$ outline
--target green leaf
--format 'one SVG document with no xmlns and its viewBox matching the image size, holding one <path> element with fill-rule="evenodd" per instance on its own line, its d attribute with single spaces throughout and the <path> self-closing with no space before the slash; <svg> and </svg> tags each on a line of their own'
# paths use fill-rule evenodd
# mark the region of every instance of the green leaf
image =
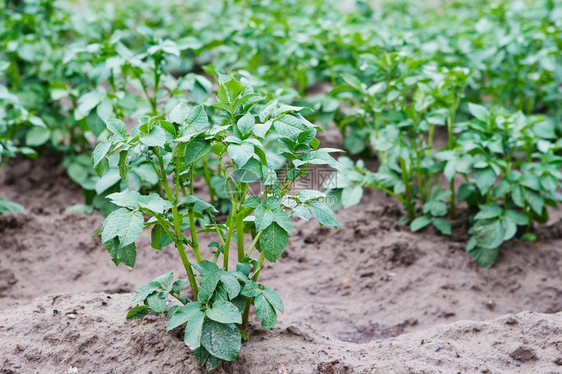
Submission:
<svg viewBox="0 0 562 374">
<path fill-rule="evenodd" d="M 349 186 L 343 189 L 341 197 L 344 208 L 348 208 L 355 205 L 359 204 L 362 198 L 363 194 L 363 188 L 359 184 L 354 186 Z"/>
<path fill-rule="evenodd" d="M 501 206 L 493 204 L 485 204 L 479 206 L 480 210 L 478 214 L 476 214 L 475 219 L 479 220 L 488 219 L 499 217 L 503 215 L 503 210 Z"/>
<path fill-rule="evenodd" d="M 516 224 L 521 226 L 526 225 L 529 223 L 529 218 L 523 213 L 519 211 L 513 210 L 508 210 L 505 214 L 505 216 L 509 218 L 511 220 Z"/>
<path fill-rule="evenodd" d="M 311 200 L 308 204 L 308 208 L 313 217 L 315 217 L 318 222 L 322 225 L 336 227 L 339 225 L 334 213 L 328 206 L 321 202 L 315 200 Z"/>
<path fill-rule="evenodd" d="M 241 347 L 241 334 L 237 327 L 233 324 L 222 324 L 213 320 L 205 319 L 202 330 L 201 345 L 212 355 L 223 360 L 232 361 L 237 358 Z"/>
<path fill-rule="evenodd" d="M 168 201 L 163 199 L 161 196 L 155 193 L 151 193 L 148 195 L 139 195 L 138 203 L 141 208 L 147 209 L 157 214 L 162 214 L 166 212 L 172 208 L 172 204 Z"/>
<path fill-rule="evenodd" d="M 118 239 L 114 237 L 114 239 L 104 243 L 108 252 L 109 252 L 111 259 L 117 267 L 121 262 L 130 267 L 134 267 L 136 259 L 136 247 L 134 243 L 123 246 L 120 244 Z"/>
<path fill-rule="evenodd" d="M 155 292 L 147 297 L 147 300 L 148 304 L 152 310 L 154 312 L 157 314 L 161 314 L 165 312 L 166 308 L 166 298 L 167 292 Z"/>
<path fill-rule="evenodd" d="M 254 299 L 254 305 L 256 309 L 256 316 L 260 319 L 261 323 L 264 328 L 269 329 L 273 327 L 277 321 L 277 317 L 276 313 L 274 309 L 267 300 L 263 294 Z"/>
<path fill-rule="evenodd" d="M 427 216 L 419 216 L 412 221 L 410 225 L 410 229 L 414 232 L 418 231 L 427 226 L 432 222 L 431 218 Z"/>
<path fill-rule="evenodd" d="M 163 148 L 166 143 L 166 133 L 160 126 L 156 126 L 151 129 L 149 134 L 140 137 L 140 142 L 150 147 L 158 147 Z"/>
<path fill-rule="evenodd" d="M 438 229 L 442 234 L 447 235 L 451 235 L 452 233 L 452 229 L 450 224 L 446 219 L 442 218 L 435 218 L 437 219 L 433 219 L 432 223 L 434 227 Z"/>
<path fill-rule="evenodd" d="M 74 114 L 75 120 L 79 120 L 86 117 L 92 109 L 98 105 L 102 100 L 103 98 L 100 92 L 96 91 L 92 91 L 82 95 L 78 100 L 78 104 L 75 110 Z"/>
<path fill-rule="evenodd" d="M 91 205 L 81 204 L 75 204 L 65 209 L 64 214 L 77 213 L 81 213 L 92 214 L 94 213 L 94 209 Z"/>
<path fill-rule="evenodd" d="M 448 161 L 445 167 L 444 171 L 444 175 L 447 180 L 447 181 L 451 182 L 451 181 L 454 177 L 456 173 L 457 159 L 453 159 Z"/>
<path fill-rule="evenodd" d="M 126 316 L 127 319 L 138 319 L 142 318 L 150 312 L 150 306 L 146 305 L 139 305 L 130 309 Z"/>
<path fill-rule="evenodd" d="M 537 236 L 535 234 L 531 233 L 525 233 L 521 238 L 521 240 L 528 242 L 533 242 L 537 240 Z"/>
<path fill-rule="evenodd" d="M 303 124 L 301 120 L 292 115 L 288 114 L 284 114 L 277 119 L 274 123 L 274 127 L 277 132 L 282 135 L 292 140 L 296 140 L 301 132 L 307 128 L 307 126 Z"/>
<path fill-rule="evenodd" d="M 238 120 L 237 125 L 238 128 L 242 135 L 247 135 L 251 133 L 255 124 L 255 120 L 254 116 L 250 113 L 248 112 L 242 117 Z"/>
<path fill-rule="evenodd" d="M 469 252 L 472 257 L 475 258 L 479 266 L 484 267 L 489 267 L 494 264 L 499 254 L 499 248 L 485 248 L 477 247 Z"/>
<path fill-rule="evenodd" d="M 203 276 L 209 275 L 211 273 L 220 270 L 220 268 L 214 263 L 210 261 L 204 260 L 198 263 L 193 263 L 192 266 Z"/>
<path fill-rule="evenodd" d="M 273 221 L 275 222 L 284 229 L 287 233 L 292 234 L 292 227 L 291 216 L 283 209 L 277 209 L 273 210 Z"/>
<path fill-rule="evenodd" d="M 111 119 L 106 121 L 106 125 L 109 131 L 115 135 L 119 135 L 123 138 L 127 138 L 128 137 L 128 133 L 127 128 L 123 121 L 122 121 L 118 119 Z"/>
<path fill-rule="evenodd" d="M 468 103 L 469 112 L 476 118 L 484 122 L 487 122 L 489 118 L 489 113 L 485 106 L 471 103 Z"/>
<path fill-rule="evenodd" d="M 138 209 L 139 207 L 139 201 L 141 196 L 138 192 L 129 190 L 130 189 L 125 189 L 124 191 L 107 195 L 107 198 L 111 200 L 113 204 L 133 210 Z"/>
<path fill-rule="evenodd" d="M 219 281 L 223 272 L 223 269 L 217 269 L 207 274 L 202 277 L 200 283 L 200 287 L 198 295 L 198 300 L 203 303 L 206 303 L 211 297 L 217 287 Z"/>
<path fill-rule="evenodd" d="M 273 290 L 269 288 L 265 288 L 263 291 L 263 294 L 267 300 L 273 307 L 282 312 L 283 312 L 284 308 L 284 306 L 281 297 Z"/>
<path fill-rule="evenodd" d="M 264 138 L 271 127 L 273 123 L 270 119 L 264 123 L 259 123 L 254 125 L 252 130 L 255 136 L 260 138 Z"/>
<path fill-rule="evenodd" d="M 126 151 L 121 151 L 119 154 L 119 160 L 118 164 L 119 168 L 119 175 L 122 179 L 126 179 L 129 171 L 129 167 L 128 152 Z"/>
<path fill-rule="evenodd" d="M 256 231 L 262 231 L 269 227 L 273 222 L 274 215 L 272 211 L 266 208 L 262 205 L 260 205 L 254 210 L 255 217 Z"/>
<path fill-rule="evenodd" d="M 133 297 L 132 302 L 133 303 L 135 303 L 144 302 L 149 295 L 161 288 L 161 284 L 154 280 L 145 284 L 137 291 Z"/>
<path fill-rule="evenodd" d="M 167 325 L 166 331 L 169 331 L 185 323 L 187 323 L 198 311 L 199 313 L 202 306 L 201 302 L 190 302 L 179 309 L 172 315 Z"/>
<path fill-rule="evenodd" d="M 556 178 L 550 174 L 543 174 L 540 178 L 540 182 L 542 186 L 546 191 L 550 192 L 554 191 L 558 188 L 558 184 Z"/>
<path fill-rule="evenodd" d="M 186 144 L 186 148 L 185 159 L 186 164 L 193 164 L 204 156 L 208 154 L 211 148 L 211 144 L 210 141 L 206 140 L 204 135 L 200 135 L 194 138 L 193 138 Z"/>
<path fill-rule="evenodd" d="M 45 144 L 49 139 L 52 133 L 46 128 L 37 126 L 30 129 L 26 134 L 25 138 L 25 142 L 28 146 L 35 147 Z"/>
<path fill-rule="evenodd" d="M 264 230 L 259 240 L 259 246 L 261 251 L 264 255 L 267 260 L 271 262 L 275 262 L 281 255 L 285 249 L 288 243 L 288 235 L 286 231 L 280 226 L 276 223 L 273 223 Z"/>
<path fill-rule="evenodd" d="M 222 362 L 222 360 L 218 358 L 213 356 L 204 348 L 200 346 L 200 347 L 194 350 L 194 355 L 197 360 L 201 365 L 205 367 L 208 373 L 210 373 L 219 368 Z"/>
<path fill-rule="evenodd" d="M 242 323 L 242 317 L 237 307 L 233 303 L 226 301 L 218 301 L 213 304 L 211 308 L 206 310 L 206 316 L 210 319 L 224 324 L 231 323 Z"/>
<path fill-rule="evenodd" d="M 556 134 L 555 127 L 553 123 L 545 121 L 540 121 L 542 122 L 535 123 L 532 127 L 533 132 L 538 136 L 543 139 L 556 139 L 558 138 Z"/>
<path fill-rule="evenodd" d="M 544 198 L 538 193 L 529 189 L 525 189 L 523 190 L 525 199 L 529 204 L 534 212 L 539 215 L 542 213 L 544 206 Z"/>
<path fill-rule="evenodd" d="M 477 242 L 479 248 L 491 249 L 499 247 L 503 242 L 506 235 L 506 230 L 503 224 L 501 219 L 494 219 L 492 220 L 481 220 L 477 221 L 473 227 Z"/>
<path fill-rule="evenodd" d="M 474 176 L 475 182 L 480 191 L 483 195 L 487 193 L 487 191 L 491 189 L 494 184 L 496 180 L 496 174 L 491 167 L 487 167 L 482 169 L 475 169 Z"/>
<path fill-rule="evenodd" d="M 221 275 L 220 281 L 224 287 L 226 292 L 227 292 L 229 299 L 233 299 L 238 296 L 241 290 L 241 286 L 239 282 L 232 274 L 225 272 Z"/>
<path fill-rule="evenodd" d="M 102 176 L 107 170 L 107 167 L 102 173 L 98 172 L 98 167 L 103 160 L 107 160 L 105 158 L 110 150 L 112 145 L 111 141 L 103 141 L 98 144 L 94 150 L 92 154 L 92 164 L 98 175 Z M 105 165 L 108 167 L 108 163 Z M 102 171 L 103 169 L 99 170 Z"/>
<path fill-rule="evenodd" d="M 159 250 L 168 245 L 172 244 L 172 239 L 160 225 L 155 225 L 150 232 L 150 246 L 155 249 Z"/>
<path fill-rule="evenodd" d="M 230 144 L 227 149 L 228 155 L 235 161 L 238 168 L 243 167 L 253 156 L 255 154 L 254 147 L 251 143 L 245 142 L 239 145 L 235 144 Z"/>
<path fill-rule="evenodd" d="M 189 347 L 194 350 L 200 347 L 202 338 L 204 321 L 205 321 L 205 315 L 202 311 L 198 311 L 192 315 L 185 329 L 184 338 L 184 343 Z"/>
<path fill-rule="evenodd" d="M 209 124 L 207 113 L 202 105 L 198 105 L 192 109 L 187 118 L 187 123 L 191 126 L 195 127 L 198 130 L 204 130 Z"/>
<path fill-rule="evenodd" d="M 144 216 L 138 211 L 130 211 L 124 208 L 120 208 L 112 212 L 105 220 L 102 232 L 102 242 L 105 243 L 118 236 L 121 246 L 126 246 L 134 242 L 140 235 L 144 227 Z"/>
<path fill-rule="evenodd" d="M 1 214 L 9 212 L 20 212 L 24 211 L 24 207 L 21 205 L 8 199 L 0 198 L 0 214 Z"/>
<path fill-rule="evenodd" d="M 187 105 L 183 102 L 180 102 L 175 106 L 167 116 L 167 120 L 174 123 L 181 124 L 186 120 L 189 113 L 189 109 Z"/>
</svg>

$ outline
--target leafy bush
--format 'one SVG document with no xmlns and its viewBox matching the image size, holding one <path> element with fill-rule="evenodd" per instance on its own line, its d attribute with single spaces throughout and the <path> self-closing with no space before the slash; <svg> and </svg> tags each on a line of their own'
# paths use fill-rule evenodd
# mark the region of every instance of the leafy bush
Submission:
<svg viewBox="0 0 562 374">
<path fill-rule="evenodd" d="M 151 246 L 159 250 L 171 244 L 176 247 L 189 279 L 175 281 L 171 272 L 143 285 L 133 298 L 133 303 L 141 303 L 130 310 L 127 318 L 140 318 L 149 313 L 166 314 L 169 319 L 168 330 L 185 325 L 185 343 L 195 351 L 196 358 L 209 369 L 217 367 L 222 360 L 231 361 L 237 358 L 243 338 L 249 338 L 246 330 L 250 308 L 253 304 L 263 327 L 270 328 L 275 324 L 277 311 L 283 311 L 283 303 L 276 292 L 257 282 L 265 260 L 275 262 L 282 254 L 292 233 L 292 216 L 307 220 L 313 217 L 322 225 L 337 227 L 337 222 L 333 213 L 319 198 L 325 195 L 319 191 L 305 190 L 293 194 L 291 187 L 297 178 L 306 174 L 309 166 L 323 164 L 342 169 L 329 153 L 337 150 L 318 148 L 317 129 L 297 112 L 299 108 L 270 104 L 258 113 L 253 108 L 262 98 L 249 87 L 229 76 L 219 75 L 218 101 L 211 105 L 222 113 L 215 123 L 210 123 L 204 106 L 189 107 L 181 102 L 166 115 L 146 116 L 129 132 L 122 120 L 114 119 L 106 121 L 111 138 L 97 145 L 92 155 L 92 165 L 101 176 L 108 171 L 112 154 L 119 154 L 119 169 L 122 179 L 128 174 L 131 162 L 141 159 L 150 164 L 157 175 L 162 194 L 153 193 L 145 195 L 128 189 L 106 196 L 118 208 L 109 214 L 98 232 L 114 263 L 134 266 L 136 258 L 135 242 L 145 228 L 151 228 Z M 212 204 L 194 193 L 196 165 L 205 157 L 218 160 L 217 168 L 212 170 L 214 176 L 220 178 L 232 207 L 224 223 L 218 222 L 217 211 Z M 263 140 L 273 136 L 280 144 L 285 161 L 280 169 L 273 168 L 265 154 Z M 213 233 L 218 240 L 208 243 L 214 254 L 212 261 L 203 260 L 199 237 L 201 233 Z M 230 269 L 230 252 L 232 241 L 236 243 L 236 268 Z M 210 221 L 204 228 L 197 230 L 196 218 Z M 168 308 L 167 295 L 174 297 L 178 302 Z M 191 299 L 182 290 L 189 283 Z M 190 260 L 186 250 L 189 246 L 195 261 Z M 260 258 L 251 257 L 256 249 Z M 245 236 L 252 238 L 248 246 Z M 195 272 L 201 275 L 198 281 Z"/>
</svg>

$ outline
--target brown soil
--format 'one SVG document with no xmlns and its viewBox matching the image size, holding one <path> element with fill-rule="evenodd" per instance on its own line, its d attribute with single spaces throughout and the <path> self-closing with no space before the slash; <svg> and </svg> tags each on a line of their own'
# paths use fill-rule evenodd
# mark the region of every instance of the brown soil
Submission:
<svg viewBox="0 0 562 374">
<path fill-rule="evenodd" d="M 497 264 L 489 269 L 478 268 L 464 250 L 465 233 L 460 229 L 449 239 L 429 230 L 415 235 L 397 222 L 403 212 L 394 201 L 377 192 L 370 191 L 358 207 L 338 212 L 341 227 L 335 231 L 317 227 L 316 223 L 297 223 L 288 248 L 277 264 L 265 266 L 261 280 L 281 294 L 287 309 L 272 332 L 260 329 L 254 318 L 252 339 L 243 346 L 240 360 L 222 367 L 226 373 L 462 373 L 485 372 L 562 373 L 562 246 L 560 222 L 538 230 L 538 243 L 526 243 L 515 240 L 505 245 Z M 68 372 L 89 373 L 160 373 L 199 372 L 191 353 L 174 334 L 165 334 L 165 320 L 153 317 L 140 322 L 127 322 L 124 317 L 132 292 L 147 281 L 170 270 L 184 278 L 181 264 L 171 246 L 159 252 L 150 248 L 148 234 L 140 237 L 136 269 L 114 266 L 97 238 L 90 237 L 103 221 L 101 215 L 62 214 L 68 206 L 83 202 L 80 190 L 69 181 L 56 160 L 44 159 L 35 163 L 20 159 L 4 170 L 0 182 L 0 196 L 12 199 L 27 207 L 24 213 L 0 216 L 0 368 L 2 373 L 64 373 Z"/>
</svg>

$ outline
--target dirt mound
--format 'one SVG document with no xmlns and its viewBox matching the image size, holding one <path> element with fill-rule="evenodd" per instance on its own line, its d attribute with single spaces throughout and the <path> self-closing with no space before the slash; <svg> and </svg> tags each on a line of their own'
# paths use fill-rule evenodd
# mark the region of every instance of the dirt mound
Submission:
<svg viewBox="0 0 562 374">
<path fill-rule="evenodd" d="M 373 341 L 362 345 L 339 341 L 316 333 L 310 326 L 288 324 L 282 319 L 277 327 L 270 331 L 256 328 L 250 341 L 244 344 L 239 362 L 225 364 L 220 373 L 432 373 L 438 372 L 459 373 L 506 373 L 515 372 L 556 373 L 562 369 L 562 314 L 547 314 L 524 312 L 516 315 L 507 315 L 488 322 L 462 321 L 390 339 Z M 192 373 L 201 372 L 193 356 L 176 334 L 164 334 L 166 319 L 154 316 L 141 321 L 126 322 L 124 316 L 132 295 L 79 294 L 41 297 L 24 306 L 3 311 L 0 321 L 0 365 L 4 373 Z"/>
</svg>

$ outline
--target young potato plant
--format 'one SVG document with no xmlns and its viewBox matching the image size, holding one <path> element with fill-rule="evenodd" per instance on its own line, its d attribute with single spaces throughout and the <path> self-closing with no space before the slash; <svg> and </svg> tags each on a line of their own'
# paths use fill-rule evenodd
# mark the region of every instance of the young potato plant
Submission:
<svg viewBox="0 0 562 374">
<path fill-rule="evenodd" d="M 562 195 L 557 191 L 562 182 L 561 164 L 562 158 L 556 153 L 562 148 L 562 143 L 554 125 L 549 119 L 541 116 L 527 117 L 520 112 L 513 113 L 501 108 L 487 109 L 483 106 L 470 104 L 470 112 L 475 118 L 469 122 L 458 124 L 459 130 L 458 143 L 467 158 L 471 158 L 472 174 L 460 173 L 466 183 L 460 186 L 458 192 L 458 201 L 466 201 L 469 207 L 478 207 L 478 212 L 473 219 L 473 224 L 469 232 L 472 236 L 466 248 L 481 266 L 489 266 L 494 263 L 499 253 L 499 245 L 515 236 L 519 226 L 526 227 L 523 240 L 534 240 L 534 235 L 530 232 L 533 222 L 544 224 L 549 218 L 547 206 L 556 207 L 562 200 Z"/>
<path fill-rule="evenodd" d="M 481 266 L 490 266 L 496 261 L 502 243 L 511 239 L 519 232 L 523 240 L 535 240 L 531 231 L 533 222 L 544 224 L 549 218 L 547 206 L 556 207 L 562 200 L 559 187 L 562 183 L 562 174 L 560 170 L 562 159 L 558 154 L 562 146 L 556 127 L 548 117 L 539 116 L 527 117 L 520 112 L 514 113 L 502 108 L 488 109 L 481 105 L 469 103 L 468 108 L 473 120 L 454 124 L 456 135 L 453 142 L 433 155 L 439 166 L 434 172 L 450 183 L 448 188 L 444 188 L 439 179 L 433 180 L 427 201 L 417 205 L 422 211 L 415 210 L 416 216 L 410 223 L 411 231 L 417 231 L 431 224 L 442 233 L 451 235 L 451 225 L 445 217 L 455 203 L 465 203 L 471 212 L 469 232 L 471 236 L 466 248 Z M 392 169 L 383 162 L 377 172 L 368 171 L 360 159 L 354 164 L 350 159 L 340 158 L 341 162 L 348 171 L 348 181 L 329 193 L 339 197 L 345 208 L 360 202 L 363 188 L 378 188 L 399 200 L 408 208 L 408 189 L 397 168 Z M 455 179 L 464 182 L 456 189 L 453 183 Z"/>
<path fill-rule="evenodd" d="M 350 137 L 346 138 L 346 143 L 353 138 L 351 143 L 364 142 L 352 134 L 360 132 L 365 134 L 377 155 L 380 162 L 379 170 L 372 176 L 355 178 L 358 182 L 346 187 L 342 192 L 342 198 L 347 200 L 343 206 L 348 206 L 358 199 L 346 197 L 349 192 L 367 186 L 379 189 L 396 198 L 404 205 L 408 214 L 407 219 L 412 222 L 411 227 L 415 231 L 431 223 L 444 234 L 451 234 L 451 228 L 444 216 L 448 213 L 447 203 L 450 203 L 452 217 L 455 211 L 455 182 L 453 178 L 447 178 L 450 184 L 449 191 L 442 191 L 438 180 L 446 163 L 436 157 L 434 142 L 436 126 L 446 126 L 449 139 L 445 149 L 452 149 L 454 145 L 453 126 L 454 120 L 469 73 L 466 69 L 458 68 L 450 69 L 425 66 L 416 70 L 423 61 L 408 58 L 399 54 L 389 54 L 377 62 L 378 74 L 385 80 L 368 88 L 356 78 L 351 76 L 343 78 L 347 82 L 332 92 L 337 93 L 347 90 L 363 93 L 364 98 L 360 109 L 348 115 L 344 121 L 346 127 L 350 127 Z M 423 206 L 423 215 L 418 216 L 417 205 Z M 360 174 L 367 171 L 362 166 L 358 166 Z M 368 126 L 356 128 L 359 123 Z M 411 76 L 411 71 L 416 71 L 417 75 Z"/>
<path fill-rule="evenodd" d="M 143 117 L 130 133 L 122 120 L 112 119 L 106 122 L 112 137 L 98 145 L 92 155 L 92 165 L 101 176 L 106 172 L 113 154 L 119 155 L 119 168 L 123 179 L 127 174 L 131 163 L 141 159 L 150 164 L 158 176 L 161 193 L 141 194 L 128 189 L 107 196 L 119 208 L 108 215 L 98 232 L 114 263 L 134 266 L 136 258 L 135 243 L 144 229 L 151 229 L 151 246 L 159 251 L 169 245 L 175 246 L 188 278 L 175 280 L 172 273 L 165 274 L 142 286 L 133 299 L 134 306 L 128 313 L 127 318 L 141 318 L 150 313 L 168 316 L 168 332 L 181 326 L 184 330 L 184 343 L 193 350 L 197 360 L 209 370 L 217 368 L 222 360 L 231 361 L 238 357 L 243 338 L 248 339 L 247 326 L 252 305 L 263 327 L 269 329 L 276 323 L 278 311 L 283 312 L 283 302 L 276 292 L 259 283 L 259 276 L 265 261 L 276 262 L 286 248 L 293 229 L 291 220 L 294 215 L 308 221 L 312 216 L 322 225 L 337 227 L 337 221 L 333 213 L 320 199 L 325 194 L 315 190 L 292 191 L 293 182 L 307 173 L 308 165 L 328 165 L 342 170 L 341 166 L 328 154 L 336 150 L 318 148 L 317 129 L 297 112 L 300 108 L 272 104 L 257 113 L 254 104 L 262 99 L 249 87 L 229 76 L 219 75 L 218 101 L 211 105 L 223 114 L 210 124 L 205 105 L 189 106 L 180 102 L 169 114 Z M 194 194 L 196 171 L 204 157 L 218 160 L 216 167 L 210 167 L 213 177 L 220 177 L 232 207 L 225 220 L 219 220 L 216 209 L 205 198 Z M 262 145 L 266 137 L 276 137 L 285 160 L 281 168 L 273 169 Z M 216 240 L 206 244 L 213 250 L 209 259 L 200 240 L 203 233 L 216 236 Z M 210 223 L 201 228 L 196 227 L 196 220 L 206 217 Z M 233 257 L 237 265 L 231 267 Z"/>
</svg>

